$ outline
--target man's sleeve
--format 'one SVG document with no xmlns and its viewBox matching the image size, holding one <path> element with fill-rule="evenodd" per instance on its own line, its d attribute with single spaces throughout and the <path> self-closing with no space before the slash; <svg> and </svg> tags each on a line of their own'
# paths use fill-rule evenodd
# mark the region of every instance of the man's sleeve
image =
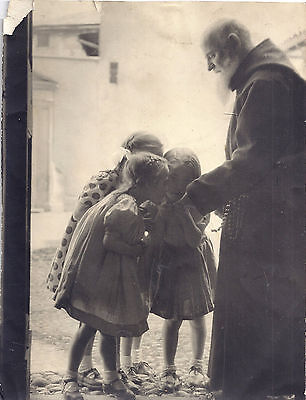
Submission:
<svg viewBox="0 0 306 400">
<path fill-rule="evenodd" d="M 236 131 L 237 148 L 232 155 L 231 160 L 226 161 L 220 166 L 191 183 L 187 188 L 187 194 L 202 214 L 206 214 L 222 206 L 229 200 L 250 190 L 270 173 L 279 154 L 279 147 L 288 139 L 288 125 L 290 98 L 287 88 L 279 82 L 260 80 L 254 82 L 249 89 L 244 103 L 238 117 Z"/>
</svg>

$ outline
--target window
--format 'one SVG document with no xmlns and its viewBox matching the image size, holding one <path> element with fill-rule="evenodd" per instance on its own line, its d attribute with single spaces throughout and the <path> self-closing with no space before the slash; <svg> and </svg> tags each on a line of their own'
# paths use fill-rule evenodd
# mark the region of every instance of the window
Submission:
<svg viewBox="0 0 306 400">
<path fill-rule="evenodd" d="M 117 84 L 118 82 L 118 62 L 111 62 L 110 65 L 110 80 L 109 78 L 110 83 Z"/>
<path fill-rule="evenodd" d="M 81 43 L 82 47 L 85 52 L 87 56 L 99 56 L 99 32 L 98 30 L 96 31 L 87 33 L 83 33 L 78 35 L 79 41 Z"/>
</svg>

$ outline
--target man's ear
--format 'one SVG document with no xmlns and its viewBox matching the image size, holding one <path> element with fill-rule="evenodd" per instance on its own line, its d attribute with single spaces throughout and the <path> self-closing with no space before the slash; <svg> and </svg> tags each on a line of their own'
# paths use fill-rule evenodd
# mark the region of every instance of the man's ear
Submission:
<svg viewBox="0 0 306 400">
<path fill-rule="evenodd" d="M 230 33 L 228 37 L 226 42 L 226 46 L 228 50 L 230 55 L 232 56 L 239 53 L 241 48 L 241 41 L 238 35 L 234 33 Z"/>
</svg>

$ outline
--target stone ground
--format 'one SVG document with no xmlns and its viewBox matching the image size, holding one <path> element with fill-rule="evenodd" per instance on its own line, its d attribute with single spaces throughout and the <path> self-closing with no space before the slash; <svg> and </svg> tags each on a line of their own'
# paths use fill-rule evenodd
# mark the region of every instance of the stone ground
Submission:
<svg viewBox="0 0 306 400">
<path fill-rule="evenodd" d="M 52 295 L 46 288 L 45 280 L 48 274 L 52 257 L 69 217 L 69 213 L 34 213 L 32 217 L 32 235 L 31 242 L 32 252 L 31 275 L 31 314 L 30 319 L 32 335 L 31 356 L 31 400 L 62 400 L 61 387 L 61 379 L 66 367 L 69 344 L 72 336 L 77 329 L 78 323 L 70 318 L 64 311 L 55 309 L 53 305 Z M 183 383 L 179 391 L 174 394 L 162 394 L 162 399 L 171 400 L 181 399 L 186 400 L 196 398 L 204 400 L 214 400 L 214 396 L 203 388 L 195 391 L 188 388 L 184 385 L 184 379 L 189 369 L 191 358 L 191 346 L 188 322 L 185 321 L 181 328 L 176 360 L 178 372 L 182 379 Z M 158 375 L 162 369 L 162 319 L 154 315 L 149 315 L 149 322 L 150 330 L 144 334 L 142 345 L 143 357 L 154 369 Z M 141 394 L 137 396 L 137 400 L 158 398 L 161 394 L 158 389 L 158 380 L 152 384 L 144 385 Z M 206 371 L 208 362 L 210 342 L 212 317 L 212 313 L 206 316 L 207 336 L 204 354 L 204 370 Z M 95 392 L 83 393 L 85 400 L 106 400 L 112 397 Z M 100 358 L 95 345 L 94 354 L 94 359 L 97 369 L 102 370 Z M 217 255 L 219 234 L 212 231 L 211 235 Z M 211 228 L 217 228 L 219 221 Z"/>
<path fill-rule="evenodd" d="M 32 337 L 31 360 L 31 399 L 40 399 L 36 396 L 59 395 L 61 388 L 60 382 L 66 366 L 69 344 L 72 336 L 77 329 L 78 323 L 70 318 L 64 311 L 55 309 L 53 305 L 52 295 L 46 288 L 45 281 L 49 270 L 52 257 L 55 251 L 55 247 L 49 247 L 32 250 L 31 277 L 31 325 Z M 144 334 L 142 344 L 143 358 L 153 367 L 158 375 L 162 370 L 162 319 L 154 315 L 149 315 L 149 322 L 150 330 Z M 177 357 L 177 363 L 178 373 L 183 380 L 189 369 L 191 358 L 191 347 L 188 322 L 186 320 L 181 327 Z M 191 398 L 194 394 L 208 400 L 214 398 L 203 388 L 195 392 L 182 385 L 181 389 L 175 396 Z M 204 368 L 207 368 L 209 354 L 212 314 L 208 314 L 206 319 L 207 323 L 207 337 L 204 355 Z M 142 394 L 161 394 L 158 387 L 158 379 L 154 382 L 145 384 L 141 390 Z M 94 357 L 95 364 L 99 370 L 102 370 L 101 363 L 96 344 L 98 337 L 95 342 Z M 91 400 L 97 393 L 91 392 Z"/>
<path fill-rule="evenodd" d="M 204 388 L 191 389 L 184 383 L 183 376 L 181 385 L 174 393 L 168 394 L 159 389 L 159 379 L 157 377 L 149 382 L 145 382 L 139 387 L 139 391 L 137 395 L 137 400 L 144 399 L 142 398 L 156 399 L 161 397 L 166 400 L 167 398 L 172 400 L 176 398 L 195 399 L 210 400 L 214 400 L 215 398 L 212 393 L 210 393 Z M 31 377 L 31 400 L 40 399 L 40 398 L 45 399 L 46 396 L 58 396 L 52 398 L 52 400 L 62 396 L 61 391 L 61 375 L 57 373 L 48 371 L 37 373 L 33 373 Z M 81 388 L 80 391 L 86 400 L 87 396 L 91 400 L 97 396 L 101 399 L 108 399 L 111 397 L 103 394 L 103 391 L 91 391 L 86 388 Z"/>
<path fill-rule="evenodd" d="M 31 396 L 31 400 L 63 400 L 63 398 L 61 394 L 46 395 L 36 394 L 32 394 Z M 96 395 L 98 394 L 90 394 L 92 395 L 85 394 L 84 396 L 83 394 L 84 400 L 109 400 L 113 398 L 114 399 L 113 397 L 107 396 L 102 394 Z M 162 400 L 181 400 L 198 399 L 200 400 L 200 397 L 181 396 L 175 395 L 163 395 Z M 160 397 L 151 395 L 149 396 L 143 396 L 139 395 L 138 397 L 137 395 L 137 400 L 160 399 Z"/>
</svg>

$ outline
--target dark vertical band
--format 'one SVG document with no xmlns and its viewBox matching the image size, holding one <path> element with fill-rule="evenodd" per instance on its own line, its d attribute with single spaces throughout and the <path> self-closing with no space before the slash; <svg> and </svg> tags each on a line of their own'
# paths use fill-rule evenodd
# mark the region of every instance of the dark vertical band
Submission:
<svg viewBox="0 0 306 400">
<path fill-rule="evenodd" d="M 24 400 L 28 398 L 29 344 L 29 307 L 30 263 L 30 175 L 31 130 L 27 128 L 31 113 L 31 95 L 28 77 L 31 71 L 31 16 L 27 16 L 19 25 L 12 36 L 4 37 L 3 76 L 3 108 L 2 165 L 2 203 L 3 207 L 2 222 L 2 255 L 1 266 L 2 270 L 1 279 L 1 362 L 0 377 L 5 400 Z"/>
</svg>

